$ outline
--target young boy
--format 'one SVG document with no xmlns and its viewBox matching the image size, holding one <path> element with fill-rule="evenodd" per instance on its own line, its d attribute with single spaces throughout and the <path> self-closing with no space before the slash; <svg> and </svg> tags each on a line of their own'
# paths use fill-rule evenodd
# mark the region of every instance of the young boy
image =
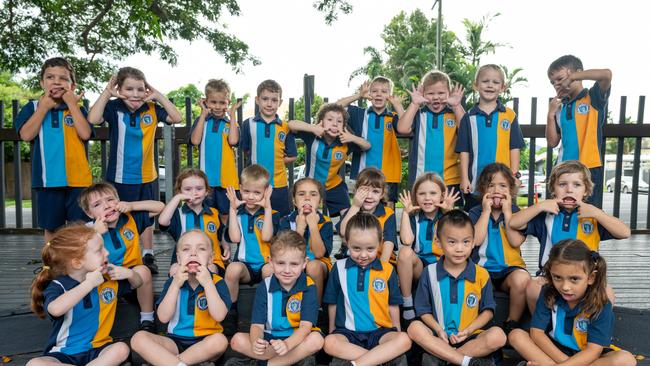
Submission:
<svg viewBox="0 0 650 366">
<path fill-rule="evenodd" d="M 212 246 L 210 238 L 203 232 L 195 229 L 184 233 L 177 243 L 176 250 L 180 265 L 174 276 L 166 281 L 158 303 L 158 317 L 164 323 L 168 323 L 166 336 L 141 331 L 132 336 L 131 345 L 150 365 L 191 365 L 215 359 L 227 350 L 228 341 L 222 332 L 223 328 L 220 323 L 226 315 L 231 304 L 225 281 L 219 276 L 209 271 L 208 266 L 212 258 Z"/>
<path fill-rule="evenodd" d="M 411 342 L 406 333 L 399 331 L 400 325 L 399 306 L 402 302 L 396 272 L 388 262 L 380 261 L 377 257 L 377 250 L 382 241 L 382 229 L 377 218 L 367 213 L 358 213 L 351 218 L 346 226 L 345 237 L 350 249 L 350 257 L 336 262 L 330 274 L 323 300 L 323 304 L 328 304 L 329 324 L 330 334 L 326 337 L 324 348 L 326 353 L 339 359 L 348 360 L 354 365 L 380 365 L 398 357 L 411 348 Z"/>
<path fill-rule="evenodd" d="M 255 101 L 259 109 L 259 114 L 244 121 L 242 125 L 240 147 L 249 158 L 250 164 L 259 164 L 269 172 L 271 177 L 270 184 L 272 188 L 271 206 L 283 216 L 289 213 L 291 209 L 288 186 L 288 177 L 285 165 L 294 161 L 297 156 L 297 150 L 293 134 L 291 134 L 287 123 L 282 121 L 276 113 L 282 102 L 282 90 L 279 84 L 273 80 L 266 80 L 258 85 Z"/>
<path fill-rule="evenodd" d="M 239 128 L 235 113 L 241 103 L 237 103 L 230 106 L 230 86 L 223 80 L 210 79 L 205 87 L 205 98 L 200 98 L 199 103 L 202 112 L 193 125 L 191 131 L 191 143 L 199 148 L 199 168 L 207 175 L 210 188 L 212 192 L 211 203 L 221 214 L 221 222 L 227 222 L 229 207 L 229 202 L 226 195 L 226 188 L 230 186 L 239 191 L 239 182 L 234 147 L 239 143 Z"/>
<path fill-rule="evenodd" d="M 92 184 L 92 176 L 86 153 L 86 141 L 92 136 L 92 129 L 86 118 L 86 110 L 78 105 L 82 95 L 75 94 L 76 85 L 74 68 L 66 59 L 57 57 L 45 61 L 40 72 L 40 85 L 44 92 L 38 101 L 27 103 L 18 114 L 15 125 L 16 130 L 22 141 L 34 141 L 32 152 L 32 186 L 36 192 L 38 223 L 44 230 L 46 242 L 50 240 L 55 230 L 67 222 L 87 219 L 77 202 L 77 198 L 82 190 Z"/>
<path fill-rule="evenodd" d="M 306 152 L 306 176 L 317 180 L 323 184 L 326 190 L 325 197 L 325 206 L 330 217 L 342 215 L 350 208 L 349 193 L 346 183 L 339 173 L 347 158 L 348 154 L 358 150 L 367 151 L 371 146 L 368 141 L 349 132 L 347 126 L 348 113 L 343 106 L 334 103 L 323 105 L 317 115 L 317 124 L 310 124 L 300 121 L 289 121 L 289 127 L 292 132 L 297 132 L 297 136 L 305 142 Z"/>
<path fill-rule="evenodd" d="M 305 240 L 296 231 L 284 230 L 273 238 L 269 262 L 274 274 L 267 278 L 257 287 L 251 320 L 250 333 L 237 333 L 232 338 L 231 345 L 234 350 L 250 358 L 280 365 L 311 364 L 309 359 L 323 347 L 323 336 L 316 327 L 318 315 L 318 303 L 315 283 L 304 272 L 307 262 Z"/>
<path fill-rule="evenodd" d="M 374 167 L 380 170 L 385 174 L 388 185 L 388 197 L 389 205 L 394 209 L 394 204 L 397 200 L 397 192 L 402 173 L 401 166 L 401 154 L 397 140 L 397 131 L 398 117 L 396 113 L 388 110 L 387 103 L 391 97 L 393 86 L 392 80 L 382 76 L 377 76 L 370 83 L 365 82 L 356 94 L 339 100 L 335 103 L 348 108 L 349 117 L 349 124 L 353 132 L 369 142 L 371 146 L 367 151 L 358 151 L 353 154 L 351 179 L 356 179 L 358 173 L 368 167 Z M 364 109 L 350 104 L 361 98 L 370 99 L 371 105 L 368 109 Z"/>
<path fill-rule="evenodd" d="M 465 366 L 494 365 L 494 361 L 486 357 L 506 344 L 506 335 L 499 327 L 493 326 L 486 330 L 482 330 L 492 318 L 496 304 L 493 298 L 491 282 L 487 271 L 469 259 L 474 245 L 474 228 L 468 215 L 459 210 L 453 210 L 444 214 L 438 222 L 437 236 L 444 254 L 439 261 L 426 267 L 419 282 L 415 298 L 415 311 L 420 320 L 412 322 L 408 329 L 408 335 L 428 353 L 452 364 Z"/>
<path fill-rule="evenodd" d="M 599 208 L 602 207 L 603 171 L 603 163 L 601 159 L 601 154 L 603 143 L 602 129 L 606 121 L 606 110 L 611 88 L 612 72 L 608 69 L 599 69 L 583 70 L 583 65 L 580 59 L 572 55 L 565 55 L 552 62 L 547 73 L 551 83 L 558 94 L 550 101 L 546 129 L 546 136 L 549 147 L 555 147 L 561 142 L 560 151 L 557 159 L 558 163 L 569 160 L 578 160 L 589 168 L 594 186 L 593 193 L 587 201 Z M 596 82 L 589 90 L 583 87 L 582 80 L 592 80 Z"/>
<path fill-rule="evenodd" d="M 102 236 L 105 248 L 109 251 L 109 263 L 133 269 L 143 280 L 143 285 L 137 289 L 138 302 L 141 308 L 140 319 L 140 329 L 152 332 L 155 330 L 153 299 L 153 287 L 151 273 L 147 267 L 143 265 L 139 242 L 140 235 L 148 226 L 152 217 L 156 216 L 164 209 L 164 203 L 152 200 L 131 202 L 120 201 L 115 187 L 107 183 L 96 183 L 80 193 L 79 204 L 86 214 L 94 220 L 87 224 L 92 227 Z"/>
</svg>

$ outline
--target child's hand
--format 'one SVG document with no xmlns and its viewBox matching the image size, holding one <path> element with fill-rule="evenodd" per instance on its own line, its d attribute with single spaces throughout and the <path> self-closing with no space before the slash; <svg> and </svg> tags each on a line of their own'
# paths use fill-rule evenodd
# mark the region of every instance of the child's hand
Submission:
<svg viewBox="0 0 650 366">
<path fill-rule="evenodd" d="M 109 263 L 107 266 L 107 274 L 111 280 L 122 280 L 130 278 L 133 274 L 132 270 L 122 266 L 118 266 Z"/>
<path fill-rule="evenodd" d="M 84 282 L 87 282 L 94 288 L 100 285 L 104 282 L 104 278 L 101 270 L 97 268 L 97 270 L 90 272 L 86 273 Z"/>
<path fill-rule="evenodd" d="M 428 103 L 429 101 L 428 99 L 424 97 L 423 92 L 423 86 L 421 85 L 416 88 L 415 84 L 414 84 L 411 91 L 410 92 L 407 88 L 406 90 L 409 94 L 411 99 L 411 103 L 418 105 L 420 105 Z"/>
<path fill-rule="evenodd" d="M 179 265 L 177 269 L 175 274 L 173 276 L 173 284 L 179 288 L 179 290 L 186 281 L 187 281 L 189 276 L 187 266 L 183 265 Z"/>
<path fill-rule="evenodd" d="M 504 198 L 501 199 L 501 209 L 504 214 L 511 214 L 512 212 L 512 197 L 509 192 L 508 192 L 504 194 Z"/>
<path fill-rule="evenodd" d="M 594 206 L 586 202 L 580 201 L 576 201 L 576 205 L 578 210 L 579 217 L 588 218 L 592 218 L 596 216 L 601 210 Z"/>
<path fill-rule="evenodd" d="M 173 197 L 173 198 L 178 200 L 178 202 L 184 201 L 187 202 L 191 201 L 192 197 L 190 195 L 182 193 L 178 193 L 178 194 Z"/>
<path fill-rule="evenodd" d="M 483 196 L 482 201 L 482 211 L 485 213 L 491 213 L 492 206 L 493 202 L 492 195 L 489 193 L 487 193 Z"/>
<path fill-rule="evenodd" d="M 319 214 L 317 212 L 315 208 L 313 208 L 312 211 L 305 216 L 306 221 L 309 227 L 317 227 L 318 224 L 320 220 Z"/>
<path fill-rule="evenodd" d="M 443 193 L 442 202 L 434 204 L 445 212 L 453 209 L 456 201 L 460 200 L 460 192 L 454 190 L 453 187 Z"/>
<path fill-rule="evenodd" d="M 100 217 L 96 219 L 93 225 L 93 229 L 100 235 L 102 235 L 108 231 L 108 227 L 104 220 L 104 219 L 101 215 Z"/>
<path fill-rule="evenodd" d="M 259 355 L 263 355 L 270 343 L 262 338 L 258 338 L 253 344 L 252 346 L 253 350 L 253 353 Z"/>
<path fill-rule="evenodd" d="M 404 190 L 403 192 L 399 194 L 399 200 L 402 204 L 404 208 L 404 212 L 408 215 L 421 209 L 419 206 L 414 206 L 412 202 L 412 198 L 410 193 L 408 190 Z"/>
<path fill-rule="evenodd" d="M 119 93 L 119 88 L 117 84 L 117 82 L 116 75 L 113 75 L 110 79 L 105 89 L 110 95 L 112 97 L 118 98 L 120 99 L 124 99 L 126 98 Z"/>
<path fill-rule="evenodd" d="M 388 100 L 394 108 L 398 105 L 401 106 L 403 103 L 404 98 L 402 96 L 398 95 L 392 95 L 388 97 Z"/>
<path fill-rule="evenodd" d="M 266 188 L 262 198 L 263 199 L 256 203 L 265 209 L 272 209 L 271 202 L 271 197 L 273 190 L 271 186 L 270 185 L 266 187 Z"/>
<path fill-rule="evenodd" d="M 342 131 L 339 135 L 339 139 L 341 143 L 345 144 L 352 143 L 356 135 L 355 135 L 348 130 L 347 127 L 344 127 Z"/>
<path fill-rule="evenodd" d="M 369 81 L 365 81 L 360 87 L 357 94 L 358 94 L 360 98 L 366 99 L 370 99 L 369 91 L 370 87 L 370 85 Z"/>
<path fill-rule="evenodd" d="M 227 111 L 228 117 L 231 121 L 236 121 L 237 113 L 238 108 L 240 107 L 242 103 L 241 101 L 237 101 L 237 102 L 231 105 Z"/>
<path fill-rule="evenodd" d="M 460 83 L 456 83 L 453 87 L 451 91 L 447 100 L 447 105 L 452 108 L 456 107 L 460 105 L 464 94 L 464 88 Z"/>
<path fill-rule="evenodd" d="M 49 92 L 47 92 L 39 98 L 38 107 L 41 107 L 46 110 L 49 110 L 53 108 L 57 105 L 57 102 L 51 97 Z"/>
<path fill-rule="evenodd" d="M 177 271 L 179 266 L 178 263 L 172 263 L 169 269 L 169 277 L 174 277 Z"/>
<path fill-rule="evenodd" d="M 465 330 L 461 331 L 460 331 L 455 334 L 451 334 L 450 337 L 451 344 L 456 344 L 461 342 L 465 340 L 469 335 L 467 331 Z"/>
<path fill-rule="evenodd" d="M 73 105 L 77 105 L 83 97 L 84 93 L 83 91 L 78 94 L 75 94 L 74 90 L 70 88 L 70 89 L 66 88 L 65 92 L 63 93 L 62 98 L 66 105 L 68 106 Z"/>
<path fill-rule="evenodd" d="M 234 187 L 230 186 L 226 188 L 226 194 L 228 199 L 230 203 L 230 209 L 234 209 L 235 210 L 245 202 L 241 200 L 237 197 Z"/>
<path fill-rule="evenodd" d="M 117 203 L 115 207 L 115 210 L 121 213 L 127 213 L 132 211 L 133 207 L 132 203 L 123 201 L 121 201 Z"/>
<path fill-rule="evenodd" d="M 206 102 L 206 98 L 200 98 L 197 103 L 201 110 L 200 115 L 201 117 L 205 118 L 210 114 L 210 110 L 207 105 Z"/>
<path fill-rule="evenodd" d="M 288 352 L 288 347 L 285 341 L 280 339 L 274 339 L 270 341 L 270 343 L 276 353 L 280 356 L 282 356 Z"/>
<path fill-rule="evenodd" d="M 555 97 L 550 100 L 549 105 L 549 109 L 548 114 L 554 116 L 561 107 L 562 105 L 562 99 L 558 97 Z"/>
<path fill-rule="evenodd" d="M 145 87 L 147 91 L 144 99 L 143 100 L 144 103 L 151 101 L 158 101 L 162 99 L 163 99 L 161 93 L 154 88 L 149 83 L 145 82 Z"/>
<path fill-rule="evenodd" d="M 201 264 L 197 267 L 197 271 L 195 275 L 198 282 L 205 288 L 211 285 L 212 285 L 212 277 L 207 267 Z"/>
<path fill-rule="evenodd" d="M 438 337 L 446 343 L 449 344 L 449 340 L 447 334 L 444 330 L 445 329 L 439 328 L 441 329 L 436 329 L 434 330 Z"/>
<path fill-rule="evenodd" d="M 354 196 L 352 204 L 352 205 L 358 208 L 361 208 L 365 200 L 368 196 L 370 192 L 370 188 L 366 186 L 363 186 L 356 190 Z"/>
<path fill-rule="evenodd" d="M 472 185 L 470 181 L 466 178 L 461 178 L 461 180 L 460 189 L 463 193 L 468 194 L 472 193 Z"/>
<path fill-rule="evenodd" d="M 230 260 L 231 252 L 230 244 L 224 241 L 221 243 L 221 247 L 222 251 L 221 257 L 223 261 L 227 261 Z"/>
<path fill-rule="evenodd" d="M 313 131 L 312 131 L 314 136 L 321 138 L 324 136 L 326 131 L 324 127 L 323 129 L 322 123 L 319 123 L 312 126 Z"/>
<path fill-rule="evenodd" d="M 545 212 L 550 213 L 557 215 L 558 214 L 560 209 L 559 207 L 559 203 L 560 201 L 556 199 L 550 199 L 544 201 L 539 204 L 540 205 L 540 209 Z"/>
</svg>

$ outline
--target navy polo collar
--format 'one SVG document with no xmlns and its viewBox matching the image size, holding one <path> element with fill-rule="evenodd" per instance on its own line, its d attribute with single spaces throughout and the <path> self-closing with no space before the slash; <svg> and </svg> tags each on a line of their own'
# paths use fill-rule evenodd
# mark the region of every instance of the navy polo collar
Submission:
<svg viewBox="0 0 650 366">
<path fill-rule="evenodd" d="M 475 265 L 471 258 L 469 257 L 465 268 L 456 279 L 458 281 L 465 279 L 469 280 L 471 282 L 475 282 L 476 278 L 476 270 Z M 436 271 L 438 279 L 442 279 L 446 276 L 453 278 L 454 277 L 445 270 L 444 265 L 445 256 L 443 255 L 440 260 L 436 266 Z"/>
<path fill-rule="evenodd" d="M 468 113 L 471 115 L 476 115 L 480 114 L 487 115 L 485 111 L 482 111 L 479 107 L 479 103 L 476 103 L 470 110 Z M 496 111 L 501 112 L 505 112 L 506 108 L 504 104 L 499 100 L 497 100 L 497 106 L 495 110 Z"/>
<path fill-rule="evenodd" d="M 230 121 L 226 116 L 220 117 L 216 117 L 214 114 L 210 113 L 206 119 L 207 120 L 211 119 L 214 120 L 214 123 L 218 123 L 222 122 L 229 123 Z"/>
<path fill-rule="evenodd" d="M 127 224 L 129 219 L 129 215 L 126 213 L 120 213 L 120 215 L 117 221 L 116 225 L 114 229 L 116 230 L 120 230 L 123 226 Z"/>
<path fill-rule="evenodd" d="M 259 122 L 267 123 L 262 117 L 261 114 L 257 113 L 253 119 L 254 121 Z M 275 123 L 281 126 L 282 125 L 282 121 L 278 115 L 276 114 L 274 119 L 268 123 L 274 123 Z"/>
<path fill-rule="evenodd" d="M 372 113 L 379 116 L 389 116 L 393 115 L 389 112 L 387 107 L 386 107 L 379 113 L 375 112 L 375 111 L 372 106 L 371 106 L 366 109 L 367 113 Z"/>
<path fill-rule="evenodd" d="M 586 88 L 585 88 L 579 92 L 577 96 L 569 100 L 569 97 L 563 98 L 562 102 L 566 104 L 572 103 L 579 99 L 583 98 L 588 94 L 589 90 Z"/>
<path fill-rule="evenodd" d="M 198 215 L 204 214 L 205 215 L 209 215 L 211 214 L 211 210 L 209 206 L 205 200 L 202 202 L 202 206 L 201 210 Z M 181 210 L 184 214 L 192 213 L 195 214 L 195 212 L 186 203 L 182 205 Z"/>
<path fill-rule="evenodd" d="M 375 260 L 370 263 L 366 268 L 382 271 L 383 267 L 379 258 L 375 258 Z M 345 265 L 346 269 L 350 268 L 354 266 L 361 268 L 362 267 L 351 258 L 347 258 Z"/>
<path fill-rule="evenodd" d="M 428 112 L 434 115 L 438 115 L 448 113 L 453 113 L 453 111 L 449 108 L 448 104 L 447 106 L 446 104 L 440 112 L 435 112 L 430 109 L 428 105 L 425 105 L 420 109 L 424 112 Z"/>
<path fill-rule="evenodd" d="M 246 204 L 242 204 L 242 205 L 238 207 L 237 212 L 238 215 L 246 214 L 247 215 L 255 217 L 259 216 L 263 214 L 264 214 L 264 208 L 260 206 L 257 211 L 255 211 L 252 215 L 246 210 L 245 205 Z"/>
<path fill-rule="evenodd" d="M 66 103 L 64 102 L 60 102 L 62 103 L 58 104 L 51 109 L 52 110 L 62 111 L 68 109 L 68 107 Z"/>
<path fill-rule="evenodd" d="M 328 144 L 324 137 L 318 137 L 318 140 L 322 141 L 323 145 L 328 148 L 330 148 L 336 146 L 343 146 L 343 143 L 341 142 L 339 137 L 337 137 L 333 140 L 331 144 Z"/>
<path fill-rule="evenodd" d="M 374 212 L 373 213 L 374 216 L 379 217 L 384 216 L 386 213 L 385 207 L 383 203 L 379 203 Z"/>
<path fill-rule="evenodd" d="M 418 220 L 419 222 L 426 221 L 431 221 L 436 222 L 442 215 L 441 210 L 438 210 L 434 218 L 429 218 L 425 215 L 423 211 L 420 210 L 418 213 Z"/>
<path fill-rule="evenodd" d="M 290 296 L 300 292 L 303 292 L 307 290 L 307 279 L 306 275 L 303 271 L 300 276 L 297 278 L 296 282 L 289 291 L 286 291 L 281 285 L 275 275 L 272 275 L 269 286 L 269 291 L 272 292 L 281 291 L 286 292 Z"/>
<path fill-rule="evenodd" d="M 133 112 L 130 111 L 122 99 L 118 99 L 118 108 L 123 110 L 130 114 L 140 114 L 145 111 L 149 110 L 149 102 L 144 102 L 143 105 Z"/>
<path fill-rule="evenodd" d="M 192 293 L 198 294 L 199 293 L 204 291 L 204 290 L 203 286 L 199 283 L 195 289 L 192 289 L 191 285 L 190 285 L 189 281 L 185 281 L 185 282 L 182 287 L 184 287 L 189 291 Z M 211 278 L 214 283 L 214 275 L 216 274 L 210 271 Z"/>
</svg>

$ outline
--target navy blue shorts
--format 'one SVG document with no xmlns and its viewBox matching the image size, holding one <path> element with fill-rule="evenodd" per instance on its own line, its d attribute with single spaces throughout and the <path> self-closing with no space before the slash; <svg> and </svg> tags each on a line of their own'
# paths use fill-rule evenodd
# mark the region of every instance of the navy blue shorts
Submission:
<svg viewBox="0 0 650 366">
<path fill-rule="evenodd" d="M 526 269 L 516 266 L 511 266 L 499 272 L 488 272 L 489 274 L 493 289 L 496 290 L 501 290 L 501 287 L 506 278 L 513 272 L 517 270 L 522 270 L 526 271 Z"/>
<path fill-rule="evenodd" d="M 591 175 L 591 179 L 594 185 L 592 195 L 587 198 L 587 202 L 601 209 L 602 205 L 603 183 L 603 166 L 589 169 Z"/>
<path fill-rule="evenodd" d="M 80 366 L 85 365 L 89 363 L 98 357 L 102 350 L 112 344 L 110 342 L 102 346 L 95 348 L 93 348 L 87 351 L 71 355 L 60 352 L 54 352 L 44 353 L 44 356 L 48 357 L 52 357 L 64 364 L 71 364 Z"/>
<path fill-rule="evenodd" d="M 368 350 L 372 349 L 378 345 L 381 338 L 386 334 L 392 332 L 397 332 L 397 328 L 393 327 L 391 328 L 379 328 L 373 331 L 367 332 L 361 332 L 351 331 L 347 329 L 343 328 L 338 328 L 334 330 L 332 334 L 340 334 L 346 337 L 350 343 L 354 344 Z"/>
<path fill-rule="evenodd" d="M 399 183 L 387 183 L 387 191 L 386 193 L 388 201 L 394 203 L 398 201 L 398 189 Z"/>
<path fill-rule="evenodd" d="M 114 182 L 110 182 L 117 190 L 120 201 L 131 202 L 147 200 L 154 200 L 155 198 L 154 193 L 157 180 L 148 183 L 138 184 L 122 184 Z M 150 218 L 150 224 L 153 225 L 153 218 Z"/>
<path fill-rule="evenodd" d="M 418 254 L 418 258 L 419 258 L 423 265 L 423 269 L 427 267 L 429 265 L 437 262 L 439 258 L 437 258 L 434 254 L 422 255 Z"/>
<path fill-rule="evenodd" d="M 326 191 L 325 196 L 325 204 L 327 208 L 328 212 L 328 216 L 333 217 L 340 215 L 341 211 L 349 209 L 351 207 L 350 203 L 350 199 L 348 190 L 347 185 L 344 180 L 341 183 L 334 187 Z"/>
<path fill-rule="evenodd" d="M 555 346 L 566 355 L 570 357 L 571 357 L 580 352 L 580 351 L 575 350 L 564 345 L 558 342 L 547 334 Z M 601 352 L 601 356 L 613 351 L 615 350 L 609 347 L 603 347 L 602 351 Z"/>
<path fill-rule="evenodd" d="M 250 264 L 244 262 L 240 262 L 244 264 L 250 276 L 250 281 L 246 284 L 253 285 L 259 283 L 262 281 L 262 269 L 256 270 L 252 268 Z"/>
<path fill-rule="evenodd" d="M 274 188 L 271 197 L 271 205 L 273 210 L 278 211 L 281 216 L 285 216 L 289 214 L 292 208 L 292 205 L 289 199 L 289 191 L 288 187 L 284 187 L 280 188 Z"/>
<path fill-rule="evenodd" d="M 35 188 L 37 198 L 38 224 L 41 228 L 52 231 L 66 224 L 66 222 L 79 221 L 87 222 L 91 220 L 89 219 L 79 205 L 78 200 L 79 195 L 86 187 L 52 187 L 50 188 Z"/>
<path fill-rule="evenodd" d="M 203 340 L 203 337 L 189 338 L 181 337 L 171 334 L 167 333 L 166 336 L 167 337 L 173 341 L 176 345 L 178 349 L 178 353 L 180 354 L 195 344 Z"/>
<path fill-rule="evenodd" d="M 207 198 L 209 206 L 217 209 L 222 216 L 223 214 L 228 215 L 230 207 L 230 203 L 228 198 L 226 194 L 226 189 L 221 187 L 211 187 L 212 192 Z M 239 191 L 236 192 L 237 197 L 241 199 Z"/>
</svg>

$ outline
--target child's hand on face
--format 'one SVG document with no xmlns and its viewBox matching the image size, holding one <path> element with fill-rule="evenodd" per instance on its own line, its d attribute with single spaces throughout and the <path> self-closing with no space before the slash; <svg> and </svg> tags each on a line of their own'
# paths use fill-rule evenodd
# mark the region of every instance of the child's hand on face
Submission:
<svg viewBox="0 0 650 366">
<path fill-rule="evenodd" d="M 44 108 L 45 110 L 49 110 L 53 108 L 57 105 L 57 103 L 51 96 L 49 91 L 42 95 L 39 99 L 38 106 Z"/>
<path fill-rule="evenodd" d="M 408 215 L 421 209 L 419 208 L 421 207 L 413 205 L 412 200 L 411 194 L 408 190 L 404 190 L 403 192 L 399 194 L 399 200 L 402 204 L 404 208 L 404 212 Z"/>
<path fill-rule="evenodd" d="M 183 193 L 179 193 L 173 198 L 178 199 L 179 202 L 184 201 L 189 203 L 190 202 L 192 198 L 190 195 Z"/>
<path fill-rule="evenodd" d="M 122 280 L 127 279 L 131 277 L 133 273 L 132 270 L 122 266 L 118 266 L 109 263 L 107 266 L 107 274 L 111 280 Z"/>
<path fill-rule="evenodd" d="M 589 218 L 593 218 L 594 217 L 598 214 L 600 210 L 596 207 L 586 202 L 582 201 L 577 201 L 576 204 L 578 211 L 579 217 Z"/>
<path fill-rule="evenodd" d="M 197 267 L 197 271 L 195 275 L 197 280 L 204 288 L 208 286 L 212 285 L 212 277 L 207 267 L 201 264 Z"/>
<path fill-rule="evenodd" d="M 409 94 L 411 99 L 411 103 L 418 105 L 420 105 L 428 103 L 429 101 L 423 94 L 423 85 L 420 85 L 416 88 L 415 84 L 414 84 L 411 91 L 407 90 L 406 90 Z"/>
<path fill-rule="evenodd" d="M 512 197 L 508 191 L 501 200 L 501 209 L 504 213 L 508 214 L 512 213 Z"/>
<path fill-rule="evenodd" d="M 487 193 L 483 196 L 482 201 L 482 208 L 483 212 L 487 213 L 491 213 L 491 211 L 493 203 L 492 195 L 489 193 Z"/>
<path fill-rule="evenodd" d="M 71 88 L 67 87 L 65 87 L 65 91 L 62 95 L 62 99 L 66 105 L 70 106 L 71 105 L 77 105 L 83 97 L 84 93 L 83 91 L 78 94 L 75 94 L 74 89 L 74 83 Z"/>
<path fill-rule="evenodd" d="M 242 103 L 241 101 L 237 101 L 237 102 L 231 105 L 227 111 L 228 117 L 231 121 L 236 121 L 237 119 L 237 108 L 238 110 Z"/>
<path fill-rule="evenodd" d="M 461 180 L 460 189 L 463 193 L 468 194 L 472 193 L 472 186 L 471 182 L 467 179 L 466 178 L 462 178 Z"/>
<path fill-rule="evenodd" d="M 449 211 L 453 209 L 456 201 L 460 200 L 460 192 L 456 191 L 453 187 L 443 193 L 442 201 L 434 205 L 445 211 Z"/>
<path fill-rule="evenodd" d="M 559 204 L 560 200 L 556 199 L 550 199 L 544 201 L 540 203 L 540 207 L 543 212 L 551 213 L 554 214 L 558 214 L 560 209 Z"/>
<path fill-rule="evenodd" d="M 311 208 L 313 209 L 305 216 L 306 220 L 307 223 L 309 227 L 317 227 L 318 224 L 320 220 L 320 218 L 315 208 Z"/>
<path fill-rule="evenodd" d="M 183 265 L 179 265 L 177 269 L 175 274 L 173 276 L 173 284 L 177 286 L 180 289 L 184 283 L 188 280 L 189 276 L 188 270 L 187 266 Z"/>
<path fill-rule="evenodd" d="M 282 356 L 288 352 L 288 348 L 286 343 L 284 340 L 278 339 L 274 339 L 270 341 L 270 343 L 276 353 L 280 356 Z"/>
<path fill-rule="evenodd" d="M 352 205 L 358 208 L 362 207 L 365 200 L 368 196 L 370 192 L 370 188 L 366 186 L 362 186 L 357 189 L 354 195 L 353 201 Z"/>
<path fill-rule="evenodd" d="M 365 81 L 360 87 L 358 93 L 359 97 L 365 99 L 370 99 L 370 95 L 369 93 L 370 87 L 370 83 L 369 81 Z"/>
<path fill-rule="evenodd" d="M 270 343 L 262 338 L 258 338 L 253 344 L 253 353 L 259 355 L 263 355 Z"/>
<path fill-rule="evenodd" d="M 230 186 L 226 188 L 226 194 L 228 199 L 230 203 L 230 208 L 235 210 L 245 202 L 241 200 L 237 197 L 234 187 Z"/>
<path fill-rule="evenodd" d="M 321 138 L 325 135 L 326 131 L 326 130 L 323 126 L 322 122 L 316 123 L 318 124 L 313 125 L 313 132 L 314 136 Z"/>
<path fill-rule="evenodd" d="M 117 203 L 115 207 L 115 210 L 121 213 L 126 213 L 131 212 L 133 207 L 132 203 L 128 202 L 121 201 Z"/>
<path fill-rule="evenodd" d="M 261 201 L 260 201 L 256 203 L 265 209 L 272 209 L 271 202 L 271 197 L 273 190 L 271 186 L 270 185 L 266 187 L 266 188 Z"/>
<path fill-rule="evenodd" d="M 100 235 L 102 235 L 108 231 L 108 227 L 104 220 L 104 219 L 101 215 L 100 217 L 96 219 L 93 225 L 93 229 Z"/>
<path fill-rule="evenodd" d="M 457 83 L 453 86 L 453 87 L 446 102 L 449 107 L 453 108 L 459 106 L 461 103 L 464 93 L 464 88 L 461 84 Z"/>
<path fill-rule="evenodd" d="M 143 100 L 144 103 L 151 101 L 156 101 L 160 100 L 162 95 L 161 95 L 159 91 L 158 91 L 148 83 L 146 82 L 145 83 L 146 92 L 145 97 Z"/>
<path fill-rule="evenodd" d="M 104 278 L 101 269 L 102 268 L 86 273 L 85 278 L 85 282 L 87 282 L 94 288 L 100 285 L 104 282 Z"/>
<path fill-rule="evenodd" d="M 558 97 L 555 97 L 551 99 L 549 103 L 549 115 L 555 115 L 562 105 L 562 99 Z"/>
<path fill-rule="evenodd" d="M 210 110 L 207 105 L 206 98 L 200 98 L 197 103 L 198 105 L 201 109 L 201 114 L 200 112 L 201 117 L 205 118 L 210 114 Z"/>
<path fill-rule="evenodd" d="M 179 266 L 178 263 L 174 263 L 170 266 L 169 271 L 169 277 L 174 277 L 174 276 L 177 271 Z"/>
<path fill-rule="evenodd" d="M 109 81 L 105 89 L 105 91 L 107 91 L 111 97 L 119 98 L 120 99 L 126 98 L 119 93 L 119 88 L 117 84 L 117 80 L 116 75 L 113 75 L 109 80 Z"/>
</svg>

